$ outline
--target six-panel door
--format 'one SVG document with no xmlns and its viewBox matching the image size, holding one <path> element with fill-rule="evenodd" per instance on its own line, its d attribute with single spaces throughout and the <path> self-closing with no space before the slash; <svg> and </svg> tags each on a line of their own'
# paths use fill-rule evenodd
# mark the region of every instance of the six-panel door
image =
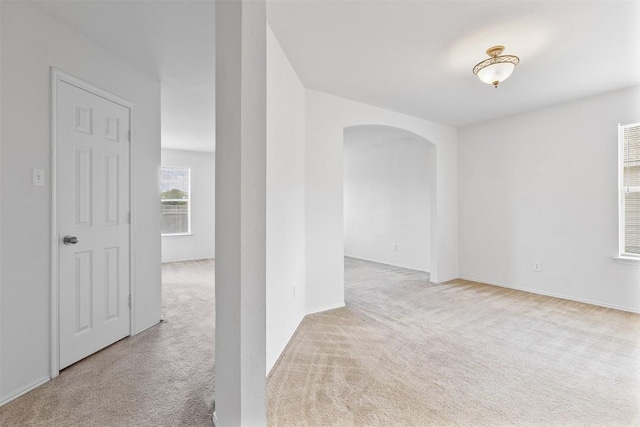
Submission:
<svg viewBox="0 0 640 427">
<path fill-rule="evenodd" d="M 129 335 L 130 331 L 129 280 L 129 140 L 130 118 L 129 109 L 106 99 L 62 81 L 58 81 L 56 132 L 57 136 L 57 211 L 59 238 L 60 369 L 65 367 Z"/>
</svg>

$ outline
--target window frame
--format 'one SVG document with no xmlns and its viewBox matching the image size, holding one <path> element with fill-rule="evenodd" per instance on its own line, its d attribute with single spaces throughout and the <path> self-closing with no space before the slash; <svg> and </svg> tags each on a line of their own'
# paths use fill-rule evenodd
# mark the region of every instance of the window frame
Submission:
<svg viewBox="0 0 640 427">
<path fill-rule="evenodd" d="M 631 121 L 633 122 L 619 123 L 618 128 L 618 187 L 619 209 L 619 250 L 617 259 L 631 261 L 633 264 L 640 263 L 640 254 L 626 252 L 625 243 L 626 232 L 625 225 L 625 194 L 628 192 L 640 192 L 640 186 L 629 187 L 628 190 L 624 185 L 624 170 L 625 164 L 624 141 L 624 131 L 626 128 L 640 126 L 640 121 Z"/>
<path fill-rule="evenodd" d="M 188 236 L 192 236 L 192 227 L 191 214 L 192 210 L 191 177 L 191 167 L 175 166 L 160 166 L 160 177 L 161 177 L 163 169 L 182 169 L 187 171 L 188 186 L 187 187 L 187 199 L 163 199 L 161 195 L 160 200 L 160 208 L 162 213 L 162 206 L 164 202 L 186 202 L 187 206 L 187 232 L 171 233 L 163 233 L 161 227 L 161 237 Z M 162 196 L 162 190 L 161 193 Z"/>
</svg>

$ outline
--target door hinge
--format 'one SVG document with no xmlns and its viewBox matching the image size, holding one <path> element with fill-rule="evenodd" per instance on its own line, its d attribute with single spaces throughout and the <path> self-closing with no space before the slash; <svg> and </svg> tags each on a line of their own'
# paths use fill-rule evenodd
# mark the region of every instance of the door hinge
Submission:
<svg viewBox="0 0 640 427">
<path fill-rule="evenodd" d="M 128 297 L 128 306 L 131 307 L 132 305 L 132 298 L 130 294 Z"/>
<path fill-rule="evenodd" d="M 132 138 L 132 133 L 130 129 L 128 132 L 128 142 L 130 142 L 131 144 Z"/>
<path fill-rule="evenodd" d="M 127 220 L 130 225 L 132 222 L 132 213 L 130 212 L 128 212 Z"/>
</svg>

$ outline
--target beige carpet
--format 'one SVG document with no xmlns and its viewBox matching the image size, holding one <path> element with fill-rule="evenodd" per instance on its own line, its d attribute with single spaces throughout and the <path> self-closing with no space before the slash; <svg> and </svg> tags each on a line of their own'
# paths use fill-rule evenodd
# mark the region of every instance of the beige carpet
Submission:
<svg viewBox="0 0 640 427">
<path fill-rule="evenodd" d="M 168 323 L 162 323 L 132 338 L 125 339 L 62 371 L 60 376 L 32 392 L 0 408 L 0 427 L 17 426 L 210 426 L 213 403 L 214 339 L 214 261 L 193 261 L 163 265 L 163 317 Z"/>
<path fill-rule="evenodd" d="M 640 425 L 640 316 L 568 301 L 463 281 L 440 284 L 429 283 L 427 274 L 346 258 L 346 308 L 309 316 L 304 320 L 271 376 L 269 383 L 269 420 L 271 426 L 588 426 L 623 426 Z"/>
<path fill-rule="evenodd" d="M 462 281 L 439 285 L 430 283 L 424 273 L 346 258 L 346 308 L 306 317 L 268 381 L 269 417 L 270 426 L 503 426 L 640 425 L 640 316 L 561 300 Z M 212 261 L 164 265 L 164 317 L 169 320 L 135 337 L 124 340 L 67 369 L 55 380 L 0 409 L 0 426 L 209 426 L 213 402 L 214 298 Z"/>
</svg>

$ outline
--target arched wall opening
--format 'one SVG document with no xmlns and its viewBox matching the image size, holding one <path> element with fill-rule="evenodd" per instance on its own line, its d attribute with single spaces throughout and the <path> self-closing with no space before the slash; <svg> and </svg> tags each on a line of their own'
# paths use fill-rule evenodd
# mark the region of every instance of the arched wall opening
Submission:
<svg viewBox="0 0 640 427">
<path fill-rule="evenodd" d="M 432 266 L 437 266 L 438 252 L 435 236 L 437 219 L 436 156 L 436 146 L 424 137 L 398 127 L 382 125 L 357 125 L 344 128 L 343 135 L 343 215 L 344 256 L 351 257 L 432 273 Z"/>
<path fill-rule="evenodd" d="M 429 272 L 431 282 L 443 282 L 458 277 L 457 162 L 457 130 L 452 127 L 307 89 L 305 96 L 306 111 L 305 130 L 306 138 L 305 155 L 305 305 L 307 314 L 344 306 L 344 193 L 344 130 L 356 126 L 370 125 L 396 128 L 423 138 L 433 151 L 431 171 L 435 177 L 430 209 L 431 214 L 430 259 Z"/>
</svg>

